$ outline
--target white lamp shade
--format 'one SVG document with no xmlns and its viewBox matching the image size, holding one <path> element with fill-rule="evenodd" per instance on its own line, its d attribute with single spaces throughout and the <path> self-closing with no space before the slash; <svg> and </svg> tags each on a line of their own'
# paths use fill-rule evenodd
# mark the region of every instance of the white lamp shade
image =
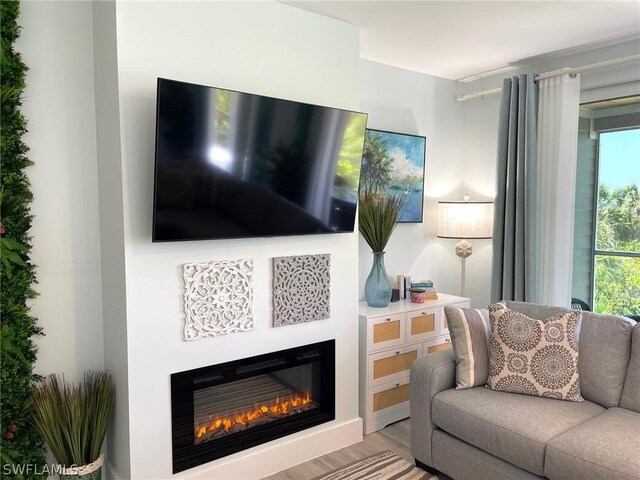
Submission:
<svg viewBox="0 0 640 480">
<path fill-rule="evenodd" d="M 439 202 L 438 229 L 437 236 L 443 238 L 469 239 L 488 238 L 492 238 L 493 220 L 493 202 Z"/>
</svg>

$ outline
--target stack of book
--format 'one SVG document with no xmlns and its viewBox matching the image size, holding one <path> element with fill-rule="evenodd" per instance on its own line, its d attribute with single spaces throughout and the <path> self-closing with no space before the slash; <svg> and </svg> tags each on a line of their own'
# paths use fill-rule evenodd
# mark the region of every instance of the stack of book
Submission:
<svg viewBox="0 0 640 480">
<path fill-rule="evenodd" d="M 411 288 L 422 289 L 425 291 L 425 300 L 434 300 L 438 299 L 437 293 L 431 280 L 422 280 L 415 282 L 411 282 Z"/>
</svg>

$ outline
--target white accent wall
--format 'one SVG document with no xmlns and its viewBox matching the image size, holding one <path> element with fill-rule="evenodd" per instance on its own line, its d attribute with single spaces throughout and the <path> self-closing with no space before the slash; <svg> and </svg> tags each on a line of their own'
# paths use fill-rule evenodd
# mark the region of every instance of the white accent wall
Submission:
<svg viewBox="0 0 640 480">
<path fill-rule="evenodd" d="M 33 248 L 31 259 L 36 266 L 38 297 L 31 302 L 32 311 L 47 336 L 35 338 L 39 351 L 35 369 L 38 374 L 64 373 L 67 380 L 75 381 L 81 378 L 85 370 L 103 368 L 103 357 L 101 273 L 98 198 L 98 175 L 96 159 L 95 112 L 94 106 L 92 6 L 90 2 L 22 2 L 19 23 L 24 29 L 16 45 L 29 69 L 22 110 L 28 121 L 28 131 L 23 140 L 30 149 L 28 156 L 35 164 L 27 170 L 34 194 L 31 210 L 34 216 L 31 232 Z"/>
<path fill-rule="evenodd" d="M 130 477 L 137 479 L 191 478 L 258 478 L 362 439 L 357 407 L 357 254 L 357 234 L 316 235 L 304 237 L 246 239 L 152 244 L 151 233 L 157 76 L 347 109 L 358 109 L 359 30 L 354 26 L 273 2 L 118 2 L 116 10 L 126 277 L 127 343 L 129 390 Z M 333 338 L 336 342 L 336 420 L 263 446 L 257 447 L 172 476 L 171 445 L 170 373 L 191 369 Z M 188 342 L 181 340 L 184 323 L 182 265 L 191 262 L 246 258 L 255 258 L 254 331 Z M 331 257 L 331 319 L 279 328 L 271 328 L 271 260 L 274 256 L 329 253 Z"/>
<path fill-rule="evenodd" d="M 126 285 L 123 192 L 121 152 L 119 87 L 117 62 L 116 2 L 93 2 L 93 42 L 98 180 L 98 190 L 100 202 L 100 228 L 101 244 L 103 335 L 105 356 L 103 367 L 115 377 L 116 397 L 113 418 L 107 436 L 107 478 L 129 478 L 130 466 L 129 452 L 131 443 L 129 423 L 131 416 L 136 415 L 129 408 L 129 387 Z"/>
</svg>

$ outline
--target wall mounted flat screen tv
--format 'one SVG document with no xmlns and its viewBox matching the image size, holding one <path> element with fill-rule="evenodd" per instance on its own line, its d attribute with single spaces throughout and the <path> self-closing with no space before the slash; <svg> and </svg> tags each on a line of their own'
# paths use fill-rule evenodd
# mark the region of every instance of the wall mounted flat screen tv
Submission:
<svg viewBox="0 0 640 480">
<path fill-rule="evenodd" d="M 367 114 L 158 78 L 157 101 L 153 242 L 353 232 L 354 227 L 362 154 Z"/>
</svg>

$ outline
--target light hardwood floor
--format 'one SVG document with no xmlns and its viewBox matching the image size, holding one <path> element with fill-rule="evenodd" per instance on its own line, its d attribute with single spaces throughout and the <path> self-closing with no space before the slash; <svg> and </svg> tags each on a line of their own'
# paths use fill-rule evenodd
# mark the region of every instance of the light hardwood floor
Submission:
<svg viewBox="0 0 640 480">
<path fill-rule="evenodd" d="M 390 425 L 379 431 L 366 436 L 362 442 L 317 458 L 277 473 L 262 480 L 307 480 L 339 468 L 343 466 L 366 457 L 385 450 L 390 450 L 413 464 L 413 459 L 410 453 L 410 441 L 409 418 Z"/>
</svg>

